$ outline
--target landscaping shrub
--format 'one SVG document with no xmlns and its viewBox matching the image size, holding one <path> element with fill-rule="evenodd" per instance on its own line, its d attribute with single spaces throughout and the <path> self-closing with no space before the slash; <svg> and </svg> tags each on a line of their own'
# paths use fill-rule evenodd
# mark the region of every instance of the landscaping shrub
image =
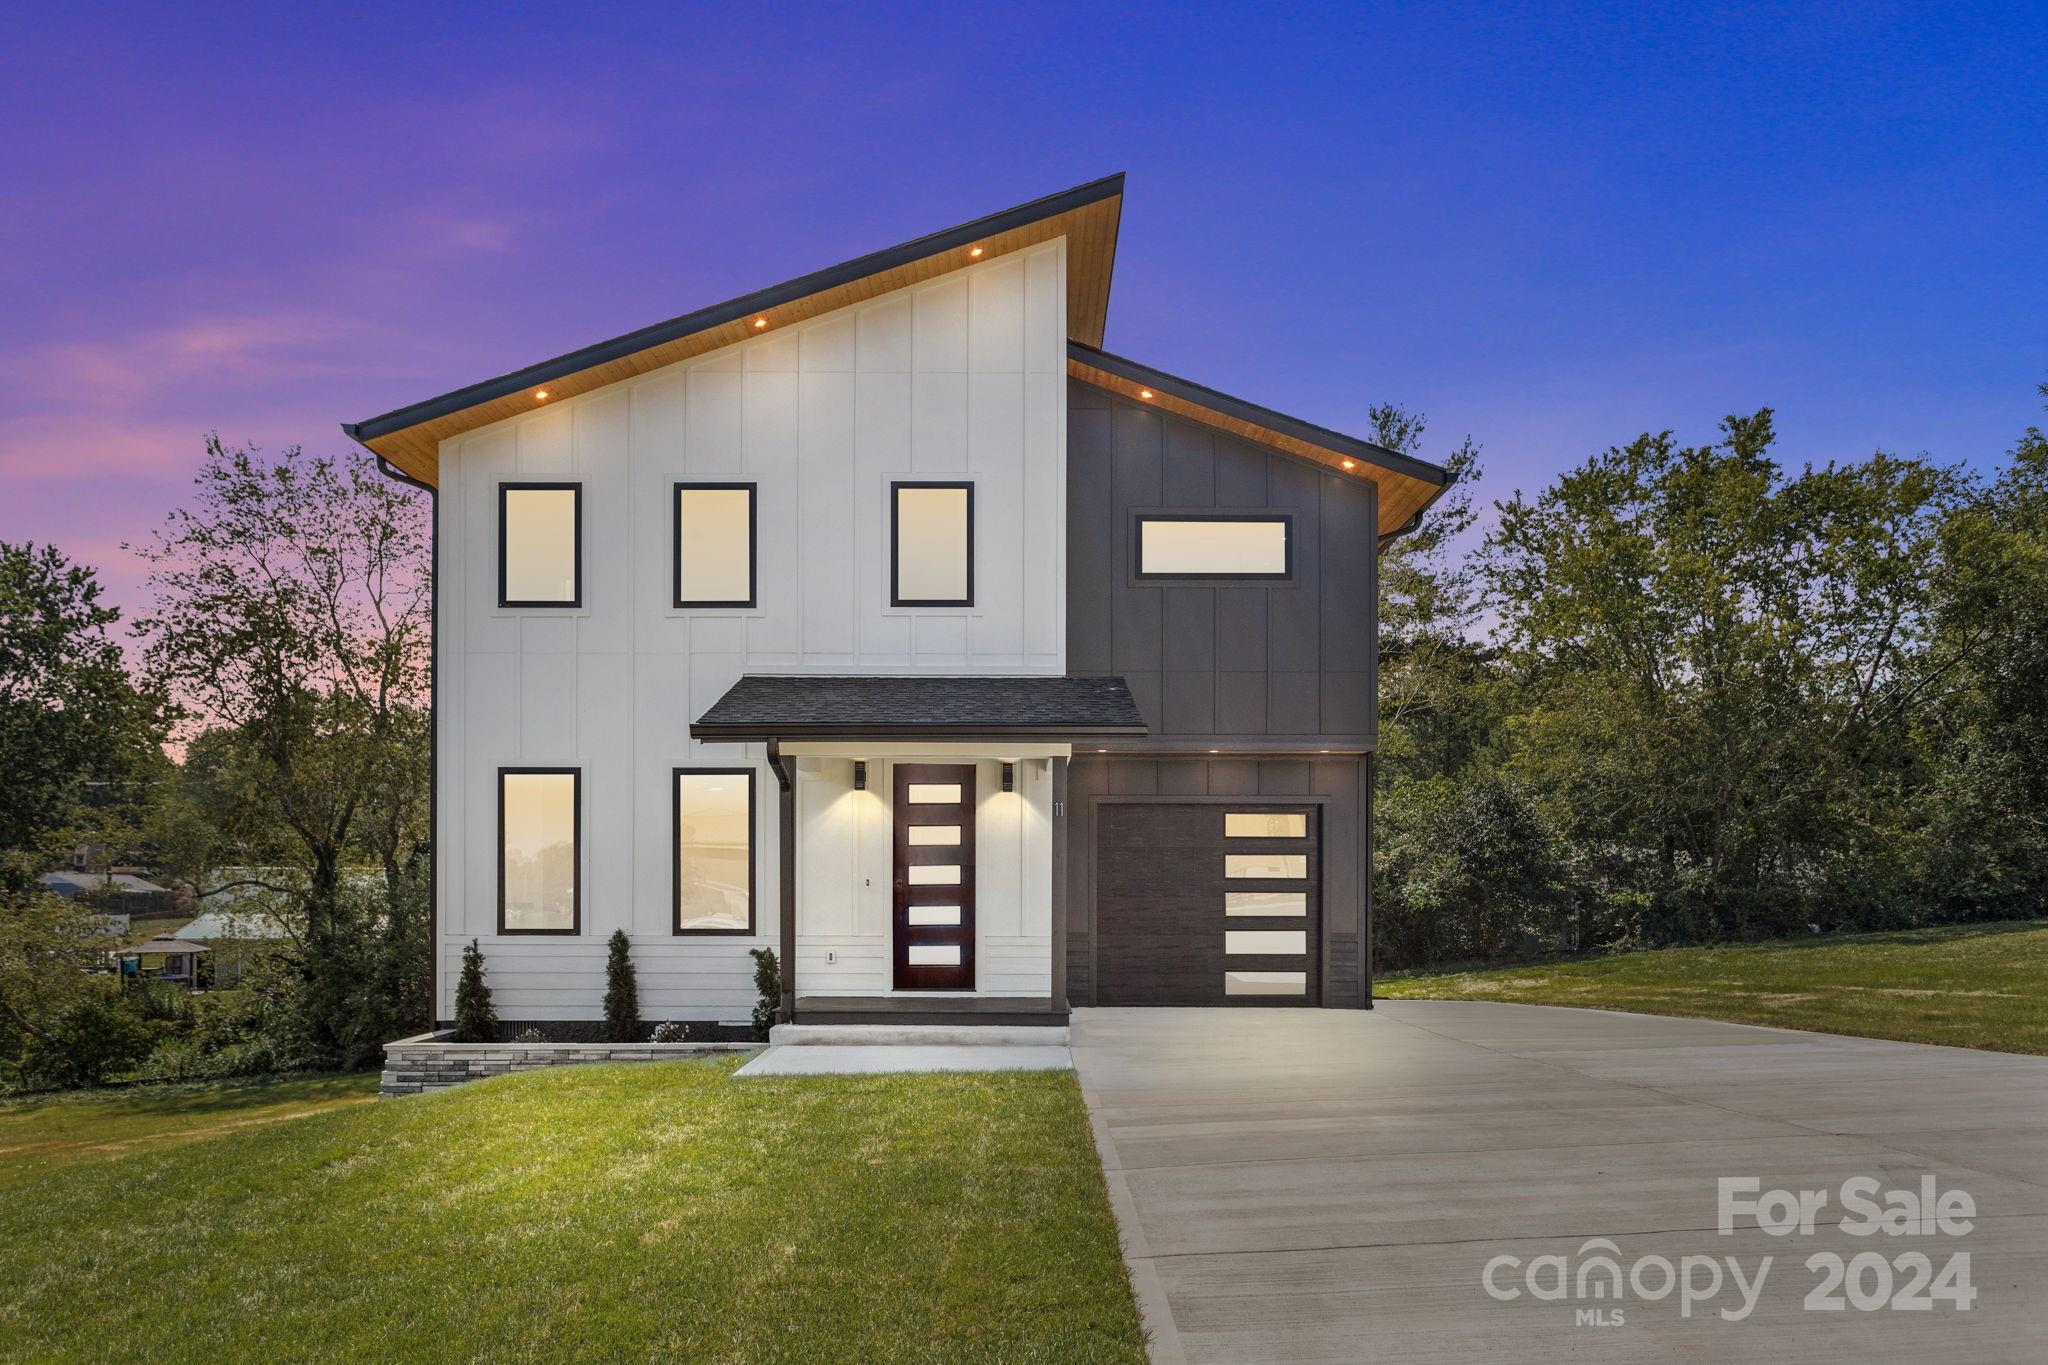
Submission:
<svg viewBox="0 0 2048 1365">
<path fill-rule="evenodd" d="M 157 1038 L 156 1030 L 113 990 L 96 990 L 71 1003 L 45 1032 L 47 1036 L 29 1035 L 21 1069 L 30 1084 L 76 1087 L 97 1085 L 116 1075 L 131 1070 L 149 1054 Z"/>
<path fill-rule="evenodd" d="M 485 976 L 484 960 L 478 941 L 474 939 L 465 949 L 456 1000 L 454 1041 L 463 1042 L 489 1042 L 498 1040 L 499 1022 Z"/>
<path fill-rule="evenodd" d="M 522 1044 L 533 1044 L 544 1043 L 546 1039 L 542 1030 L 537 1027 L 530 1026 L 515 1035 L 513 1041 Z"/>
<path fill-rule="evenodd" d="M 752 1012 L 752 1026 L 757 1039 L 766 1041 L 780 1009 L 781 986 L 779 964 L 773 949 L 755 948 L 749 953 L 755 964 L 754 978 L 759 998 Z"/>
<path fill-rule="evenodd" d="M 675 1021 L 663 1021 L 653 1030 L 651 1041 L 658 1043 L 681 1043 L 689 1040 L 689 1025 Z"/>
<path fill-rule="evenodd" d="M 637 985 L 630 956 L 630 942 L 623 930 L 617 930 L 610 936 L 604 1009 L 608 1042 L 638 1042 L 642 1027 L 638 1006 Z"/>
</svg>

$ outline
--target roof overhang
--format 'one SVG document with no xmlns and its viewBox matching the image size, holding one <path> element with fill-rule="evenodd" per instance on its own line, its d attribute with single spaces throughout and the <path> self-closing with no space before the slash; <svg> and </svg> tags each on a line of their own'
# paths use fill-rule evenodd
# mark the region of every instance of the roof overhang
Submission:
<svg viewBox="0 0 2048 1365">
<path fill-rule="evenodd" d="M 1061 237 L 1068 239 L 1067 308 L 1069 334 L 1097 344 L 1103 337 L 1119 226 L 1124 178 L 1120 173 L 900 244 L 371 418 L 343 426 L 343 431 L 411 479 L 437 487 L 439 443 L 453 436 L 533 409 L 536 389 L 546 388 L 549 402 L 571 397 L 759 335 L 758 319 L 780 328 Z"/>
<path fill-rule="evenodd" d="M 793 675 L 745 675 L 689 727 L 692 738 L 708 741 L 816 740 L 959 741 L 1022 741 L 1059 742 L 1144 736 L 1148 730 L 1123 678 L 1067 675 Z"/>
<path fill-rule="evenodd" d="M 1379 486 L 1378 533 L 1382 540 L 1403 530 L 1443 491 L 1451 479 L 1443 468 L 1356 437 L 1349 436 L 1231 396 L 1074 339 L 1068 345 L 1068 374 L 1092 385 L 1173 414 L 1315 462 L 1343 474 Z"/>
</svg>

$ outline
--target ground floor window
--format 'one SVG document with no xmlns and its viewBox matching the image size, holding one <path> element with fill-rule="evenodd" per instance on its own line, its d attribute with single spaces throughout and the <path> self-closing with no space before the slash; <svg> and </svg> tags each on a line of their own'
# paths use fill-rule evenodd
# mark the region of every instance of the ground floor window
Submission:
<svg viewBox="0 0 2048 1365">
<path fill-rule="evenodd" d="M 754 932 L 754 770 L 686 768 L 674 770 L 675 858 L 675 932 L 679 934 L 750 934 Z"/>
<path fill-rule="evenodd" d="M 499 770 L 499 932 L 509 934 L 576 934 L 580 928 L 578 887 L 580 862 L 580 769 L 507 768 Z"/>
</svg>

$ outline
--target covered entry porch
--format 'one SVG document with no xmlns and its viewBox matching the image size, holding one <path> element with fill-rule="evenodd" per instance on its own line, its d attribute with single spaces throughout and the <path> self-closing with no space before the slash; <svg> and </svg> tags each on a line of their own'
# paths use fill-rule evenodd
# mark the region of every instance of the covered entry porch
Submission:
<svg viewBox="0 0 2048 1365">
<path fill-rule="evenodd" d="M 698 740 L 761 742 L 777 784 L 778 927 L 782 1021 L 802 1024 L 1031 1026 L 1065 1022 L 1065 788 L 1073 743 L 1142 735 L 1146 730 L 1124 681 L 1114 677 L 748 675 L 690 727 Z"/>
</svg>

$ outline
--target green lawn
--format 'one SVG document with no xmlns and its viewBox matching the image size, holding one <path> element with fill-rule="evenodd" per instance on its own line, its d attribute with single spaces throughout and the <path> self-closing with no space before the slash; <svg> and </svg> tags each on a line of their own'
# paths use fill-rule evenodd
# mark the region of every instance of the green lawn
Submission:
<svg viewBox="0 0 2048 1365">
<path fill-rule="evenodd" d="M 1375 979 L 1375 995 L 1393 999 L 1468 999 L 1602 1008 L 1656 1014 L 1696 1016 L 1816 1031 L 2048 1055 L 2048 921 L 2020 921 L 1866 935 L 1817 937 L 1752 945 L 1643 951 L 1588 960 L 1465 971 L 1395 974 Z"/>
<path fill-rule="evenodd" d="M 529 1359 L 579 1357 L 715 1360 L 1143 1360 L 1143 1339 L 1078 1089 L 1070 1073 L 1034 1073 L 731 1080 L 732 1058 L 714 1061 L 577 1067 L 523 1074 L 422 1097 L 371 1101 L 369 1077 L 113 1094 L 0 1105 L 0 1356 L 15 1358 Z"/>
</svg>

